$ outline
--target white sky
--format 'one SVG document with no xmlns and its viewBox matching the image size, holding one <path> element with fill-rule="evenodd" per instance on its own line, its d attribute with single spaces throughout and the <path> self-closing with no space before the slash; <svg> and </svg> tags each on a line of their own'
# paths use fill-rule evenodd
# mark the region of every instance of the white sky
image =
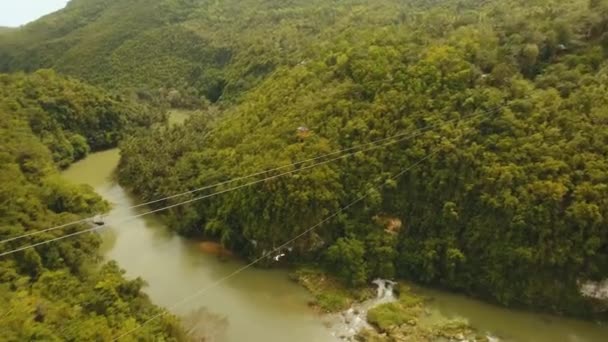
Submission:
<svg viewBox="0 0 608 342">
<path fill-rule="evenodd" d="M 0 26 L 16 27 L 30 22 L 42 16 L 62 8 L 67 4 L 68 0 L 0 0 Z"/>
</svg>

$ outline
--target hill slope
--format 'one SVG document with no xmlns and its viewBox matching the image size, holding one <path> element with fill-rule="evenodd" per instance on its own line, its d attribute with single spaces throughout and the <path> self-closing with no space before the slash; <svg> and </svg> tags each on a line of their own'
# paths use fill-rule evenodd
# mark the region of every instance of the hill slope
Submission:
<svg viewBox="0 0 608 342">
<path fill-rule="evenodd" d="M 9 35 L 0 38 L 0 71 L 31 71 L 41 68 L 49 68 L 107 87 L 144 91 L 157 91 L 161 88 L 176 88 L 185 95 L 197 97 L 203 96 L 214 102 L 223 95 L 231 97 L 253 86 L 280 65 L 296 65 L 304 59 L 308 43 L 330 26 L 341 27 L 340 18 L 350 13 L 352 7 L 365 1 L 322 0 L 306 1 L 229 0 L 220 2 L 183 0 L 72 0 L 65 9 L 30 24 Z"/>
<path fill-rule="evenodd" d="M 1 240 L 90 216 L 108 209 L 108 205 L 87 186 L 77 186 L 66 183 L 58 176 L 57 165 L 64 166 L 86 154 L 89 149 L 116 145 L 115 138 L 126 129 L 134 109 L 127 103 L 111 98 L 101 90 L 70 79 L 62 78 L 49 71 L 41 71 L 32 75 L 0 75 L 0 230 Z M 95 234 L 83 234 L 76 237 L 39 246 L 0 258 L 0 303 L 3 341 L 82 341 L 101 340 L 108 341 L 161 312 L 141 290 L 145 283 L 141 279 L 127 280 L 123 278 L 123 272 L 114 262 L 101 264 L 98 257 L 99 237 Z M 185 340 L 175 318 L 168 316 L 135 333 L 134 340 L 153 340 L 159 338 L 170 340 Z M 88 228 L 87 223 L 0 244 L 0 253 Z M 108 133 L 99 137 L 100 132 Z"/>
<path fill-rule="evenodd" d="M 607 310 L 579 294 L 580 281 L 600 279 L 608 274 L 608 179 L 607 44 L 608 3 L 599 1 L 501 1 L 415 2 L 387 1 L 353 2 L 348 12 L 310 42 L 303 64 L 279 67 L 225 114 L 226 119 L 212 122 L 205 118 L 194 118 L 184 127 L 160 129 L 155 134 L 129 139 L 123 145 L 120 179 L 148 200 L 324 154 L 402 132 L 435 127 L 408 141 L 291 175 L 178 208 L 171 213 L 174 228 L 186 235 L 208 235 L 249 256 L 258 256 L 307 229 L 338 208 L 369 192 L 367 200 L 295 243 L 291 260 L 321 262 L 353 285 L 378 277 L 402 277 L 459 290 L 505 304 L 581 314 Z M 432 153 L 429 158 L 395 182 L 388 177 Z M 401 221 L 401 228 L 387 234 L 385 221 Z M 309 138 L 297 137 L 297 128 L 303 125 L 312 129 Z"/>
<path fill-rule="evenodd" d="M 238 103 L 215 121 L 196 117 L 183 127 L 163 128 L 124 142 L 120 177 L 148 200 L 379 139 L 396 133 L 435 127 L 412 140 L 295 175 L 274 180 L 171 212 L 174 228 L 185 234 L 210 236 L 253 257 L 292 237 L 362 194 L 371 193 L 367 201 L 296 244 L 292 260 L 321 262 L 353 285 L 377 276 L 409 278 L 478 295 L 508 305 L 519 305 L 584 315 L 607 308 L 580 296 L 579 282 L 600 279 L 608 274 L 608 164 L 607 91 L 608 4 L 606 0 L 529 1 L 343 0 L 246 0 L 206 1 L 184 0 L 73 0 L 65 9 L 0 38 L 0 69 L 10 71 L 48 67 L 117 91 L 134 91 L 143 98 L 170 93 L 191 104 L 203 97 L 210 101 L 239 97 Z M 434 153 L 421 166 L 378 191 L 378 185 L 429 153 Z M 385 222 L 401 221 L 401 228 L 387 234 Z M 298 127 L 307 126 L 313 131 L 306 139 L 295 134 Z"/>
<path fill-rule="evenodd" d="M 27 122 L 35 135 L 50 149 L 55 163 L 60 167 L 64 167 L 85 156 L 90 150 L 95 151 L 115 147 L 122 136 L 140 127 L 147 127 L 164 119 L 162 112 L 126 100 L 119 96 L 111 95 L 103 90 L 75 80 L 60 77 L 51 70 L 42 70 L 27 76 L 22 74 L 2 75 L 0 95 L 19 109 L 18 118 Z"/>
</svg>

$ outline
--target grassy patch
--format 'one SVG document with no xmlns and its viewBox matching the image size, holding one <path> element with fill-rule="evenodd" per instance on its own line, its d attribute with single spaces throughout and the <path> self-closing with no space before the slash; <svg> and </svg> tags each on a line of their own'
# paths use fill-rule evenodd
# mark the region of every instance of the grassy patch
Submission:
<svg viewBox="0 0 608 342">
<path fill-rule="evenodd" d="M 294 280 L 302 285 L 314 295 L 315 299 L 314 305 L 322 311 L 327 313 L 334 312 L 338 312 L 349 308 L 352 303 L 364 300 L 370 298 L 374 295 L 373 291 L 369 288 L 350 288 L 344 284 L 338 279 L 327 274 L 322 270 L 315 268 L 304 267 L 299 269 L 292 275 Z"/>
<path fill-rule="evenodd" d="M 367 319 L 369 323 L 375 326 L 381 331 L 386 331 L 392 327 L 397 327 L 407 323 L 412 325 L 417 324 L 417 320 L 422 311 L 423 298 L 413 295 L 406 286 L 400 286 L 399 291 L 399 297 L 398 301 L 382 304 L 369 310 Z"/>
<path fill-rule="evenodd" d="M 410 292 L 410 289 L 400 284 L 399 289 L 399 301 L 398 299 L 399 304 L 405 308 L 409 308 L 419 306 L 423 304 L 424 298 L 415 295 Z"/>
<path fill-rule="evenodd" d="M 340 291 L 331 291 L 328 293 L 320 293 L 315 295 L 316 305 L 322 310 L 326 312 L 336 312 L 341 311 L 348 308 L 353 301 L 344 293 Z"/>
<path fill-rule="evenodd" d="M 445 319 L 430 325 L 424 323 L 425 312 L 424 305 L 424 298 L 413 294 L 407 286 L 400 284 L 396 289 L 399 294 L 397 301 L 380 305 L 369 310 L 367 318 L 368 322 L 377 329 L 362 331 L 358 336 L 361 341 L 369 342 L 392 341 L 420 341 L 453 340 L 488 341 L 486 337 L 477 335 L 466 321 L 455 319 Z"/>
<path fill-rule="evenodd" d="M 416 316 L 410 313 L 401 305 L 397 301 L 392 303 L 388 303 L 377 306 L 369 310 L 367 318 L 368 322 L 377 327 L 381 331 L 387 331 L 390 327 L 404 325 L 408 320 L 416 318 Z"/>
</svg>

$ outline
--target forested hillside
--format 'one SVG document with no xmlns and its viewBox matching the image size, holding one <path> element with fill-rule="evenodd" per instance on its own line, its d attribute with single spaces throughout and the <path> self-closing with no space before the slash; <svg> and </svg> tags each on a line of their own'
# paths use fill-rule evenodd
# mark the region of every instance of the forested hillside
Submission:
<svg viewBox="0 0 608 342">
<path fill-rule="evenodd" d="M 116 146 L 117 138 L 127 130 L 139 126 L 148 126 L 154 115 L 145 116 L 144 108 L 108 96 L 104 91 L 57 75 L 50 71 L 40 71 L 31 75 L 0 75 L 0 240 L 6 239 L 93 215 L 108 210 L 108 205 L 87 186 L 74 186 L 60 179 L 57 170 L 82 157 L 90 150 Z M 101 240 L 95 233 L 89 233 L 0 257 L 0 341 L 106 341 L 133 328 L 160 312 L 141 291 L 144 283 L 141 279 L 125 280 L 122 270 L 113 262 L 100 264 L 97 251 Z M 185 339 L 176 320 L 169 315 L 139 330 L 132 336 L 133 340 L 181 340 Z M 24 246 L 88 228 L 88 223 L 0 244 L 0 253 Z"/>
<path fill-rule="evenodd" d="M 353 22 L 341 18 L 354 15 L 353 8 L 367 1 L 340 0 L 326 1 L 317 0 L 309 1 L 230 0 L 224 1 L 169 0 L 71 0 L 65 9 L 28 25 L 13 34 L 0 38 L 0 71 L 31 71 L 41 68 L 49 68 L 84 79 L 95 84 L 136 92 L 143 97 L 162 94 L 168 89 L 177 89 L 186 104 L 204 98 L 213 102 L 222 97 L 229 99 L 254 86 L 279 66 L 284 65 L 294 66 L 303 61 L 309 53 L 308 43 L 318 35 L 331 33 L 327 29 L 341 31 Z M 361 5 L 358 11 L 363 11 L 367 5 Z"/>
<path fill-rule="evenodd" d="M 293 262 L 318 262 L 355 286 L 375 277 L 404 278 L 457 290 L 504 304 L 585 315 L 608 310 L 578 293 L 581 282 L 606 278 L 608 271 L 608 0 L 492 0 L 488 1 L 382 0 L 241 0 L 211 1 L 179 0 L 71 0 L 67 8 L 0 37 L 0 71 L 30 71 L 47 67 L 127 96 L 135 94 L 141 99 L 172 98 L 175 106 L 197 107 L 208 101 L 220 103 L 222 114 L 195 116 L 183 126 L 156 128 L 123 141 L 120 179 L 146 201 L 279 166 L 397 134 L 422 130 L 415 138 L 191 204 L 173 209 L 167 218 L 180 234 L 213 237 L 249 258 L 258 256 L 318 223 L 329 214 L 366 193 L 367 199 L 296 242 L 286 259 Z M 109 116 L 109 125 L 75 120 L 41 97 L 34 108 L 48 112 L 48 122 L 41 126 L 26 112 L 17 119 L 31 137 L 41 137 L 60 166 L 82 156 L 83 142 L 102 148 L 118 140 L 111 128 L 123 127 Z M 107 94 L 89 108 L 114 108 L 110 112 L 138 113 L 134 106 L 102 101 Z M 389 177 L 426 157 L 420 165 L 393 181 Z M 31 164 L 9 153 L 18 171 Z M 43 83 L 34 87 L 43 93 L 58 94 Z M 27 99 L 29 87 L 16 88 Z M 307 135 L 298 134 L 299 127 L 309 128 Z M 77 100 L 70 109 L 87 105 Z M 46 77 L 44 72 L 31 79 Z"/>
<path fill-rule="evenodd" d="M 277 44 L 259 48 L 281 61 L 272 63 L 272 72 L 219 119 L 194 118 L 183 127 L 163 128 L 124 142 L 120 180 L 137 191 L 144 199 L 153 199 L 320 155 L 403 132 L 429 128 L 416 138 L 374 151 L 357 153 L 353 157 L 174 209 L 169 216 L 175 229 L 183 234 L 212 236 L 245 255 L 257 256 L 293 237 L 369 190 L 368 199 L 296 242 L 290 261 L 319 261 L 354 285 L 376 277 L 399 277 L 458 290 L 505 304 L 580 314 L 606 309 L 580 296 L 579 282 L 600 279 L 608 275 L 608 105 L 608 2 L 595 0 L 543 1 L 382 1 L 329 1 L 333 9 L 312 32 L 295 25 L 295 36 L 272 35 Z M 309 2 L 290 1 L 272 8 L 276 31 L 315 5 Z M 433 155 L 410 172 L 380 188 L 378 184 L 429 154 Z M 232 56 L 229 70 L 245 58 L 255 63 L 265 59 L 253 53 Z M 251 10 L 238 19 L 256 31 L 258 11 Z M 284 46 L 296 46 L 297 64 L 283 58 Z M 273 1 L 262 1 L 242 8 L 263 8 Z M 311 129 L 308 137 L 297 136 L 300 125 Z M 230 33 L 233 27 L 227 17 L 223 30 Z M 260 44 L 271 38 L 258 36 Z M 212 4 L 200 13 L 211 13 Z"/>
<path fill-rule="evenodd" d="M 50 70 L 41 70 L 26 77 L 22 74 L 2 75 L 0 94 L 11 105 L 12 115 L 27 122 L 32 131 L 51 152 L 55 163 L 61 167 L 67 166 L 73 162 L 86 156 L 89 151 L 96 151 L 116 146 L 121 137 L 141 127 L 150 127 L 153 123 L 162 121 L 164 117 L 161 111 L 126 101 L 120 96 L 112 95 L 103 90 L 72 79 L 61 78 Z"/>
</svg>

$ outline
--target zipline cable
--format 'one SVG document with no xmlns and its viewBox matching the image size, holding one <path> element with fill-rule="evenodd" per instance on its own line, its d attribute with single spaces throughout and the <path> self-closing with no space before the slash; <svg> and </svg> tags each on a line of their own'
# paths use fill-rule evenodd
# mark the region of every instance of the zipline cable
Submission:
<svg viewBox="0 0 608 342">
<path fill-rule="evenodd" d="M 169 310 L 173 310 L 186 302 L 188 302 L 202 295 L 206 292 L 218 286 L 222 283 L 230 279 L 254 265 L 268 256 L 265 254 L 249 263 L 207 286 L 200 289 L 196 292 L 180 300 L 171 306 L 167 308 L 167 310 L 159 313 L 126 332 L 113 338 L 113 341 L 117 341 L 122 338 L 136 331 L 152 321 L 169 313 Z M 365 194 L 346 205 L 316 224 L 279 246 L 271 250 L 270 254 L 278 251 L 292 243 L 296 240 L 312 231 L 326 222 L 368 197 L 371 192 L 369 190 L 374 189 L 371 187 Z M 395 180 L 415 168 L 423 162 L 438 153 L 440 152 L 438 148 L 418 161 L 389 178 L 391 180 Z M 378 186 L 381 187 L 386 185 L 388 181 L 384 181 L 384 183 Z"/>
<path fill-rule="evenodd" d="M 407 136 L 400 139 L 383 144 L 374 146 L 367 149 L 342 155 L 338 157 L 313 164 L 264 178 L 209 194 L 197 197 L 174 204 L 142 213 L 122 218 L 117 221 L 110 223 L 115 225 L 133 220 L 140 217 L 166 210 L 183 205 L 229 192 L 277 178 L 326 164 L 337 160 L 344 159 L 360 152 L 365 152 L 395 144 L 413 137 L 414 136 Z M 108 223 L 102 225 L 64 235 L 36 243 L 24 246 L 4 252 L 0 253 L 0 257 L 12 254 L 46 244 L 94 231 L 107 227 Z M 425 131 L 420 131 L 416 134 L 421 135 Z M 482 115 L 480 113 L 472 117 Z"/>
<path fill-rule="evenodd" d="M 179 306 L 196 298 L 208 291 L 216 287 L 256 264 L 268 256 L 264 255 L 258 258 L 216 281 L 207 286 L 200 289 L 196 292 L 180 300 L 166 309 L 168 310 L 157 314 L 128 331 L 118 336 L 113 338 L 114 342 L 132 333 L 153 321 L 154 320 L 165 315 Z M 356 204 L 362 201 L 370 195 L 370 190 L 375 187 L 371 187 L 363 195 L 346 205 L 342 207 L 316 224 L 277 247 L 273 249 L 270 253 L 276 252 L 287 246 L 303 236 L 309 233 L 320 226 Z M 395 180 L 407 172 L 415 168 L 423 162 L 439 152 L 439 149 L 437 149 L 403 170 L 402 170 L 388 179 Z M 379 187 L 386 185 L 386 182 Z"/>
<path fill-rule="evenodd" d="M 172 195 L 166 197 L 127 207 L 127 209 L 133 209 L 149 205 L 206 190 L 234 182 L 251 178 L 275 171 L 317 160 L 330 156 L 350 151 L 385 141 L 403 136 L 407 138 L 415 137 L 419 135 L 418 133 L 458 120 L 464 120 L 485 114 L 489 114 L 496 111 L 497 109 L 481 113 L 466 115 L 464 117 L 447 120 L 437 124 L 424 127 L 408 132 L 402 132 L 389 137 L 378 139 L 368 143 L 360 144 L 332 152 L 326 154 L 270 169 L 256 172 L 245 176 L 241 176 L 180 193 Z M 0 241 L 1 244 L 33 236 L 78 224 L 87 222 L 93 220 L 96 216 L 92 216 L 41 230 L 32 231 L 18 236 L 8 238 Z M 0 254 L 2 256 L 6 254 Z"/>
<path fill-rule="evenodd" d="M 419 135 L 418 132 L 428 130 L 453 121 L 464 120 L 468 119 L 468 116 L 474 117 L 482 115 L 483 113 L 472 114 L 459 118 L 450 119 L 437 124 L 413 130 L 414 131 L 403 132 L 387 137 L 375 140 L 367 143 L 355 145 L 341 150 L 339 150 L 315 157 L 269 169 L 247 175 L 234 178 L 224 181 L 205 186 L 184 192 L 169 196 L 159 199 L 150 201 L 132 206 L 131 208 L 135 208 L 152 204 L 162 201 L 198 192 L 229 183 L 250 178 L 286 168 L 321 159 L 330 156 L 350 151 L 392 139 L 398 138 L 410 134 L 412 135 L 408 137 L 414 137 Z"/>
</svg>

